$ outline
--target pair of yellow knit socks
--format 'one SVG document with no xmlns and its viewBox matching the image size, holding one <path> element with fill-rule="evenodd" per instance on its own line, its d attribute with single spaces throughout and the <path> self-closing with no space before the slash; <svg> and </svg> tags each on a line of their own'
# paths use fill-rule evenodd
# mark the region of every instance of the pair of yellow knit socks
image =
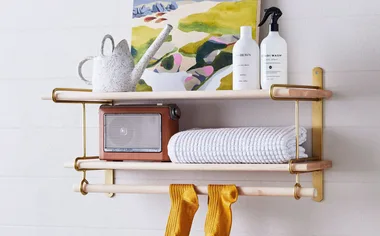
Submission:
<svg viewBox="0 0 380 236">
<path fill-rule="evenodd" d="M 208 210 L 205 223 L 205 236 L 229 236 L 230 234 L 232 219 L 231 205 L 238 200 L 238 192 L 235 185 L 208 185 L 208 194 L 209 198 L 208 203 Z M 194 185 L 180 184 L 172 184 L 170 188 L 171 208 L 169 218 L 167 224 L 165 236 L 189 236 L 194 216 L 199 207 L 198 199 Z"/>
</svg>

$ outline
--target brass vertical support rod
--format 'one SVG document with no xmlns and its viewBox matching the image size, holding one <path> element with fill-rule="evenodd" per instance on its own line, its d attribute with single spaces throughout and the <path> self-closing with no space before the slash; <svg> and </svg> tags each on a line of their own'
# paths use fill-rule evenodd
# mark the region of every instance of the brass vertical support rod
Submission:
<svg viewBox="0 0 380 236">
<path fill-rule="evenodd" d="M 296 133 L 296 160 L 300 159 L 299 158 L 299 103 L 298 99 L 295 103 L 295 117 Z"/>
<path fill-rule="evenodd" d="M 323 143 L 323 99 L 312 102 L 312 154 L 315 159 L 316 157 L 318 161 L 323 159 L 322 155 L 323 149 L 322 151 Z M 324 184 L 324 180 L 323 171 L 312 172 L 312 178 L 313 186 L 317 191 L 317 195 L 313 197 L 313 201 L 320 202 L 324 199 L 324 190 L 323 188 Z M 321 89 L 323 89 L 323 69 L 318 67 L 313 69 L 313 86 L 317 86 Z"/>
<path fill-rule="evenodd" d="M 86 107 L 85 103 L 82 103 L 82 127 L 83 145 L 83 158 L 86 158 L 87 154 L 87 150 L 86 143 L 87 145 L 86 136 Z M 87 195 L 87 193 L 85 190 L 85 185 L 89 183 L 88 182 L 86 178 L 86 170 L 83 170 L 83 174 L 82 179 L 80 185 L 80 191 L 82 195 Z"/>
<path fill-rule="evenodd" d="M 299 100 L 296 100 L 295 103 L 295 115 L 296 141 L 296 161 L 300 160 L 299 159 L 299 125 L 300 127 L 299 120 Z M 299 192 L 301 188 L 299 173 L 297 171 L 296 176 L 296 182 L 294 186 L 294 196 L 296 200 L 300 200 L 300 196 Z"/>
<path fill-rule="evenodd" d="M 87 153 L 87 149 L 86 145 L 87 141 L 86 134 L 86 108 L 85 103 L 82 103 L 82 110 L 83 116 L 82 114 L 83 119 L 82 124 L 83 128 L 82 126 L 83 138 L 83 157 L 86 157 Z"/>
</svg>

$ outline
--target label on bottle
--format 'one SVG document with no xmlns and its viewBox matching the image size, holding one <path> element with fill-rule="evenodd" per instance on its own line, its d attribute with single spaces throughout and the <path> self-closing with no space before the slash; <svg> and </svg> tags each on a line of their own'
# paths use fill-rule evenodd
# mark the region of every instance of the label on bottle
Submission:
<svg viewBox="0 0 380 236">
<path fill-rule="evenodd" d="M 258 81 L 258 63 L 257 59 L 255 59 L 251 53 L 241 53 L 234 55 L 233 62 L 234 69 L 233 72 L 233 88 L 234 90 L 251 89 L 257 89 L 258 87 L 259 86 L 254 83 Z"/>
<path fill-rule="evenodd" d="M 251 54 L 247 53 L 242 54 L 236 55 L 237 57 L 241 57 L 237 60 L 238 62 L 236 66 L 236 72 L 238 77 L 237 82 L 242 83 L 247 83 L 248 81 L 248 77 L 251 73 L 252 67 L 248 62 L 249 61 L 251 61 Z M 243 57 L 245 58 L 240 58 Z"/>
<path fill-rule="evenodd" d="M 272 53 L 271 54 L 267 53 L 269 54 L 262 54 L 261 57 L 261 61 L 263 62 L 261 66 L 262 76 L 267 82 L 272 83 L 286 83 L 287 79 L 287 59 L 286 61 L 287 56 L 286 54 Z"/>
</svg>

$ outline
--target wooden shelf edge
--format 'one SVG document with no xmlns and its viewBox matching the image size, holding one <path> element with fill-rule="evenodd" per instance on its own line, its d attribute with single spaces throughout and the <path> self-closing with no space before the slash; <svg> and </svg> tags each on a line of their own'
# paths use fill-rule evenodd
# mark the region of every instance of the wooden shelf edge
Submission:
<svg viewBox="0 0 380 236">
<path fill-rule="evenodd" d="M 117 162 L 97 160 L 85 160 L 83 161 L 79 161 L 78 165 L 80 169 L 97 170 L 146 170 L 169 171 L 242 171 L 249 172 L 247 171 L 289 172 L 289 164 L 180 164 L 172 163 L 150 162 Z M 301 163 L 296 163 L 292 164 L 293 171 L 298 172 L 310 172 L 324 170 L 332 167 L 332 161 L 326 160 L 321 161 L 312 161 Z M 74 167 L 73 163 L 67 163 L 63 166 L 67 168 L 72 168 Z"/>
<path fill-rule="evenodd" d="M 61 102 L 78 101 L 83 101 L 87 102 L 94 101 L 126 101 L 169 100 L 231 100 L 256 99 L 270 99 L 270 94 L 269 90 L 254 90 L 242 91 L 225 90 L 221 91 L 178 91 L 156 92 L 112 92 L 106 93 L 86 92 L 64 91 L 58 91 L 55 98 Z M 315 98 L 327 99 L 332 96 L 332 92 L 328 90 L 316 89 L 313 90 L 307 89 L 279 88 L 274 90 L 274 95 L 281 98 L 294 98 L 317 99 Z M 52 95 L 42 96 L 42 100 L 52 100 Z"/>
</svg>

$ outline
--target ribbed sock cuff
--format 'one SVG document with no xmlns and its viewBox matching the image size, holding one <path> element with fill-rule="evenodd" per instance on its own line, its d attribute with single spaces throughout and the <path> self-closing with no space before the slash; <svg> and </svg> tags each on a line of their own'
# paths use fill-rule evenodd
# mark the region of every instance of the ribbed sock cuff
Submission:
<svg viewBox="0 0 380 236">
<path fill-rule="evenodd" d="M 198 198 L 195 190 L 194 185 L 184 184 L 171 184 L 170 187 L 171 209 L 167 224 L 166 231 L 166 236 L 189 236 L 194 216 L 199 207 Z"/>
<path fill-rule="evenodd" d="M 208 188 L 209 202 L 205 225 L 205 236 L 229 236 L 231 228 L 232 222 L 232 216 L 231 205 L 238 200 L 238 191 L 235 185 L 209 185 Z"/>
</svg>

